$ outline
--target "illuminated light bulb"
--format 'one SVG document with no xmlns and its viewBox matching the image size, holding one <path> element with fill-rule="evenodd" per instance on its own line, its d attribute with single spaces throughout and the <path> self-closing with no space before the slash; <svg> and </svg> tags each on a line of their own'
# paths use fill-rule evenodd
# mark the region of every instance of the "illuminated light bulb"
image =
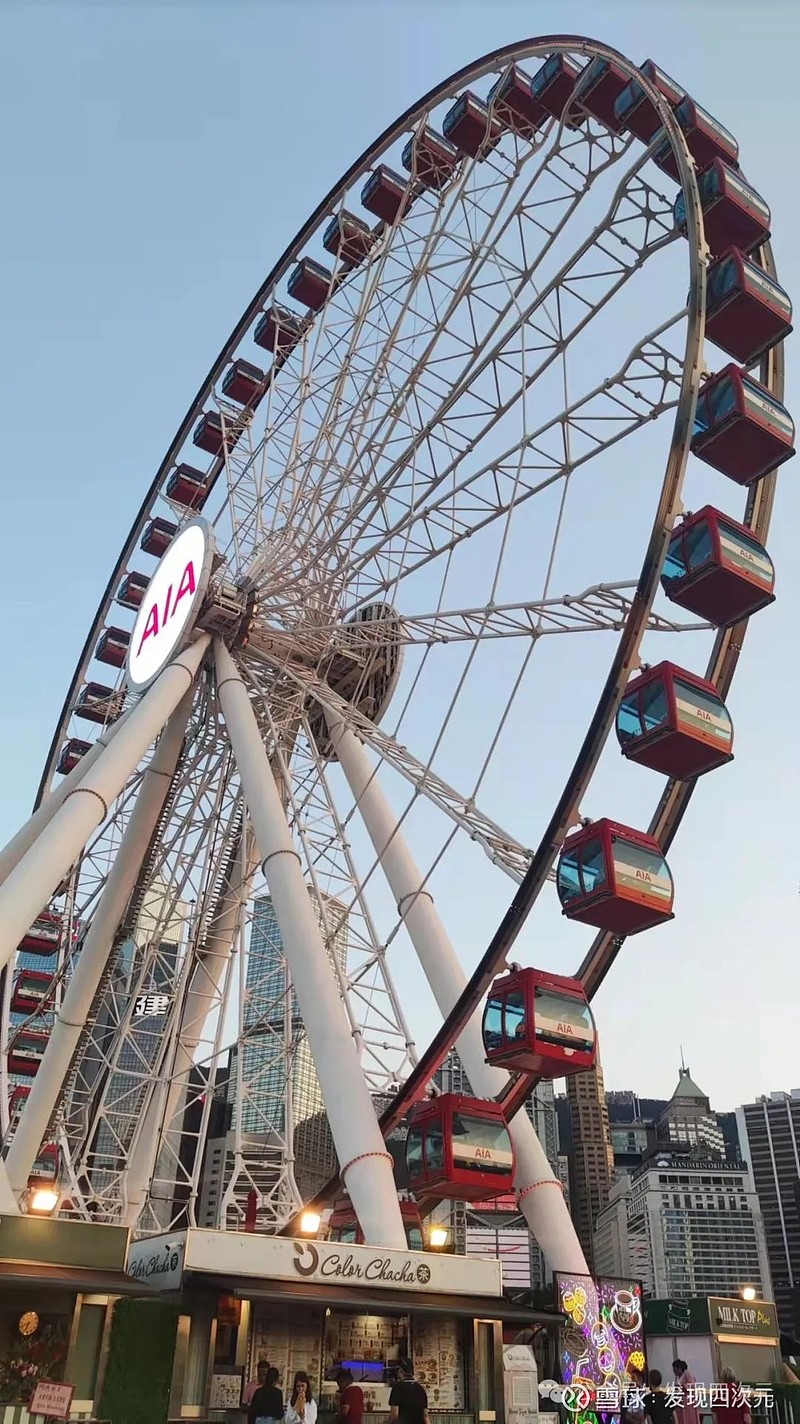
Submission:
<svg viewBox="0 0 800 1424">
<path fill-rule="evenodd" d="M 58 1191 L 49 1187 L 44 1187 L 34 1190 L 30 1202 L 30 1210 L 35 1213 L 42 1214 L 48 1214 L 52 1212 L 58 1203 L 59 1197 Z"/>
</svg>

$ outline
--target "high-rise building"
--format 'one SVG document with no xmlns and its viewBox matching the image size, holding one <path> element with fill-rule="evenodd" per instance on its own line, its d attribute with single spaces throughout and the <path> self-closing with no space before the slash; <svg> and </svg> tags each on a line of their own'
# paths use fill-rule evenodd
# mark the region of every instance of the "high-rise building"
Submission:
<svg viewBox="0 0 800 1424">
<path fill-rule="evenodd" d="M 699 1296 L 737 1296 L 744 1285 L 752 1285 L 763 1297 L 770 1297 L 771 1284 L 764 1229 L 758 1196 L 746 1162 L 731 1163 L 710 1155 L 706 1158 L 658 1153 L 631 1177 L 623 1177 L 611 1188 L 607 1205 L 599 1214 L 595 1236 L 595 1273 L 607 1275 L 633 1275 L 641 1279 L 647 1294 L 679 1300 Z"/>
<path fill-rule="evenodd" d="M 163 1042 L 165 1023 L 173 1002 L 180 949 L 185 935 L 189 906 L 174 899 L 170 886 L 156 878 L 143 895 L 133 934 L 119 946 L 112 972 L 110 998 L 101 1008 L 84 1056 L 82 1071 L 86 1085 L 92 1074 L 100 1090 L 106 1071 L 104 1059 L 113 1042 L 113 1026 L 126 1003 L 131 1011 L 130 1022 L 106 1081 L 104 1110 L 92 1144 L 93 1184 L 98 1192 L 121 1164 L 123 1151 L 132 1141 Z"/>
<path fill-rule="evenodd" d="M 269 1201 L 278 1219 L 290 1212 L 293 1205 L 287 1183 L 287 1162 L 290 1157 L 294 1181 L 303 1200 L 309 1200 L 337 1169 L 337 1160 L 322 1093 L 294 989 L 290 985 L 281 932 L 272 899 L 265 895 L 254 901 L 246 974 L 242 1041 L 232 1054 L 228 1086 L 229 1113 L 226 1134 L 209 1142 L 198 1218 L 207 1226 L 222 1225 L 226 1213 L 242 1214 L 249 1190 L 254 1187 L 263 1202 Z M 347 969 L 348 921 L 346 908 L 331 896 L 311 898 L 334 971 L 344 975 Z M 246 1166 L 242 1172 L 237 1165 L 237 1140 Z M 230 1202 L 232 1178 L 234 1202 Z"/>
<path fill-rule="evenodd" d="M 554 1085 L 552 1080 L 542 1078 L 527 1101 L 525 1106 L 552 1169 L 557 1178 L 560 1176 L 558 1123 Z M 534 1289 L 541 1289 L 550 1283 L 552 1269 L 543 1251 L 536 1241 L 531 1238 L 530 1286 Z"/>
<path fill-rule="evenodd" d="M 679 1072 L 678 1083 L 668 1104 L 657 1124 L 657 1138 L 673 1152 L 684 1150 L 696 1156 L 725 1155 L 725 1145 L 723 1133 L 716 1116 L 711 1109 L 709 1098 L 691 1077 L 690 1071 L 682 1062 Z"/>
<path fill-rule="evenodd" d="M 781 1330 L 795 1336 L 800 1329 L 800 1088 L 789 1092 L 775 1092 L 737 1109 L 739 1137 L 751 1168 L 763 1215 L 772 1284 Z"/>
<path fill-rule="evenodd" d="M 567 1095 L 570 1110 L 571 1144 L 570 1162 L 571 1214 L 590 1270 L 597 1273 L 593 1264 L 595 1228 L 599 1214 L 606 1205 L 614 1171 L 614 1164 L 602 1069 L 598 1058 L 594 1068 L 567 1078 Z"/>
<path fill-rule="evenodd" d="M 254 902 L 247 972 L 243 1026 L 245 1035 L 241 1051 L 244 1096 L 241 1109 L 241 1131 L 247 1134 L 285 1133 L 288 1102 L 294 1129 L 324 1112 L 324 1102 L 294 989 L 287 993 L 287 977 L 281 933 L 272 900 L 268 895 Z M 346 972 L 348 944 L 347 910 L 331 897 L 323 899 L 323 910 L 314 902 L 331 958 L 342 975 Z M 328 1144 L 307 1139 L 303 1145 L 311 1160 Z"/>
</svg>

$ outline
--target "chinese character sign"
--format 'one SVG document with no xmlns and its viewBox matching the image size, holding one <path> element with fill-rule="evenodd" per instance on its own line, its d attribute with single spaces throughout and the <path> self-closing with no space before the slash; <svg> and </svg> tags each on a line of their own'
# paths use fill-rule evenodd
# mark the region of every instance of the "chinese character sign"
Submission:
<svg viewBox="0 0 800 1424">
<path fill-rule="evenodd" d="M 52 1419 L 68 1419 L 74 1391 L 73 1385 L 48 1381 L 38 1381 L 29 1408 L 31 1415 L 42 1415 Z"/>
<path fill-rule="evenodd" d="M 621 1410 L 643 1413 L 647 1391 L 644 1386 L 618 1388 L 607 1385 L 589 1386 L 588 1382 L 562 1386 L 551 1380 L 542 1380 L 539 1385 L 539 1393 L 542 1400 L 548 1400 L 555 1405 L 563 1405 L 568 1412 L 584 1421 L 603 1419 L 610 1415 L 617 1416 Z M 702 1384 L 696 1383 L 684 1388 L 677 1383 L 665 1388 L 665 1405 L 668 1410 L 681 1409 L 684 1405 L 705 1412 L 726 1408 L 740 1410 L 745 1406 L 760 1413 L 774 1408 L 774 1392 L 771 1386 L 748 1387 L 722 1383 Z"/>
<path fill-rule="evenodd" d="M 589 1410 L 605 1424 L 617 1413 L 622 1395 L 639 1387 L 645 1363 L 641 1293 L 638 1283 L 603 1279 L 596 1283 L 589 1276 L 569 1276 L 557 1274 L 556 1288 L 559 1307 L 567 1317 L 567 1324 L 562 1335 L 561 1368 L 563 1385 L 574 1392 L 574 1403 L 580 1413 Z M 564 1401 L 570 1409 L 570 1398 L 568 1393 Z"/>
<path fill-rule="evenodd" d="M 148 993 L 137 997 L 134 1004 L 133 1018 L 138 1019 L 146 1017 L 160 1017 L 166 1014 L 170 1005 L 170 995 L 161 993 Z"/>
</svg>

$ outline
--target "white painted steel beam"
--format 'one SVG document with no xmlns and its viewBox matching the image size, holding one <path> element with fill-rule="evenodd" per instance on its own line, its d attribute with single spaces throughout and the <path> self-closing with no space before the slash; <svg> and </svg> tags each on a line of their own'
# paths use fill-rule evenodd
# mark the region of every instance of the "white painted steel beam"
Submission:
<svg viewBox="0 0 800 1424">
<path fill-rule="evenodd" d="M 110 745 L 106 746 L 17 864 L 0 889 L 0 968 L 5 967 L 16 951 L 20 941 L 81 852 L 92 833 L 104 822 L 115 800 L 193 681 L 210 641 L 205 633 L 166 667 L 119 728 Z"/>
<path fill-rule="evenodd" d="M 132 813 L 76 962 L 51 1031 L 50 1038 L 15 1133 L 6 1161 L 13 1192 L 23 1193 L 60 1094 L 105 971 L 114 940 L 139 876 L 142 862 L 164 806 L 181 753 L 192 702 L 191 688 L 170 717 L 143 777 Z"/>
<path fill-rule="evenodd" d="M 92 768 L 102 752 L 124 725 L 131 713 L 131 708 L 115 722 L 105 728 L 86 754 L 78 763 L 46 797 L 38 808 L 0 853 L 0 885 L 3 883 L 67 799 Z"/>
<path fill-rule="evenodd" d="M 455 1005 L 468 980 L 383 791 L 365 748 L 341 718 L 335 718 L 326 710 L 332 742 L 378 858 L 442 1015 L 446 1017 Z M 588 1274 L 585 1258 L 565 1202 L 560 1182 L 556 1179 L 530 1119 L 523 1108 L 509 1124 L 515 1155 L 515 1189 L 520 1210 L 553 1269 L 576 1274 Z M 507 1080 L 507 1073 L 486 1063 L 480 1019 L 476 1014 L 455 1044 L 472 1088 L 479 1096 L 495 1100 Z"/>
<path fill-rule="evenodd" d="M 403 1248 L 406 1241 L 393 1175 L 392 1159 L 386 1149 L 350 1031 L 269 760 L 245 685 L 222 641 L 215 642 L 218 693 L 280 931 L 285 954 L 303 1020 L 342 1173 L 367 1244 Z"/>
</svg>

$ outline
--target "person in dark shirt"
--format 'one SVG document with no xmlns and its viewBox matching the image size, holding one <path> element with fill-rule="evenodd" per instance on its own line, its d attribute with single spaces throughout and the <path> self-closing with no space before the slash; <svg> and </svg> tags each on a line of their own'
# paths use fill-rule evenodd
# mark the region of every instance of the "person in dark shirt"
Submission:
<svg viewBox="0 0 800 1424">
<path fill-rule="evenodd" d="M 402 1358 L 399 1362 L 399 1379 L 391 1390 L 389 1400 L 391 1424 L 429 1424 L 428 1399 L 425 1389 L 415 1380 L 411 1361 Z"/>
<path fill-rule="evenodd" d="M 646 1420 L 651 1424 L 676 1424 L 674 1408 L 669 1405 L 667 1395 L 662 1386 L 662 1376 L 659 1370 L 651 1370 L 648 1377 L 649 1390 L 643 1397 L 643 1407 Z"/>
<path fill-rule="evenodd" d="M 337 1374 L 337 1381 L 339 1392 L 338 1424 L 362 1424 L 364 1408 L 364 1397 L 362 1389 L 353 1381 L 353 1376 L 351 1371 L 344 1369 Z"/>
<path fill-rule="evenodd" d="M 284 1403 L 281 1391 L 278 1387 L 279 1375 L 278 1368 L 270 1367 L 266 1373 L 265 1382 L 254 1392 L 248 1408 L 248 1424 L 257 1424 L 261 1420 L 284 1421 Z"/>
</svg>

